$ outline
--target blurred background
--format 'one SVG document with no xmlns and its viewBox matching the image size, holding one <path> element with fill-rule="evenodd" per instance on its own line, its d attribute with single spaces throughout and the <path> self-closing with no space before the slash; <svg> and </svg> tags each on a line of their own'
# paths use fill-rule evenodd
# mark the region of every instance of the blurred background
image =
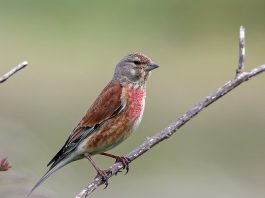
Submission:
<svg viewBox="0 0 265 198">
<path fill-rule="evenodd" d="M 265 2 L 261 0 L 244 1 L 236 0 L 213 1 L 209 0 L 193 1 L 174 0 L 156 1 L 149 0 L 119 1 L 73 1 L 69 0 L 59 1 L 14 0 L 0 2 L 0 74 L 3 74 L 19 63 L 25 60 L 29 61 L 29 66 L 0 86 L 0 157 L 7 157 L 13 166 L 11 170 L 0 173 L 0 198 L 24 197 L 47 169 L 46 164 L 60 148 L 92 102 L 111 78 L 116 63 L 127 53 L 138 51 L 148 55 L 161 67 L 154 71 L 148 83 L 146 107 L 144 118 L 137 132 L 111 152 L 120 155 L 125 154 L 144 141 L 148 137 L 161 130 L 204 97 L 217 89 L 234 76 L 238 60 L 238 37 L 240 24 L 246 26 L 246 70 L 250 69 L 265 63 L 265 11 Z M 264 90 L 265 74 L 260 75 L 237 88 L 228 95 L 206 109 L 182 128 L 170 139 L 158 145 L 131 164 L 129 174 L 112 177 L 108 189 L 99 188 L 91 197 L 150 197 L 213 198 L 246 198 L 251 197 L 256 198 L 265 197 L 265 121 L 265 94 Z M 95 171 L 87 160 L 80 160 L 65 167 L 52 176 L 31 195 L 36 198 L 73 197 L 95 177 Z M 108 168 L 114 161 L 100 156 L 93 157 L 101 168 Z"/>
</svg>

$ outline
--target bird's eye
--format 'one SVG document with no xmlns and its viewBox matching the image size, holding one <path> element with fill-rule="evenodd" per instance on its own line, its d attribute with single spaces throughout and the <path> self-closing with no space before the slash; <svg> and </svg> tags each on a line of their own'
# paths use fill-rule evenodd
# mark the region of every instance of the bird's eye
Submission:
<svg viewBox="0 0 265 198">
<path fill-rule="evenodd" d="M 137 61 L 132 61 L 135 62 L 133 63 L 137 65 L 141 64 L 141 62 L 136 60 Z"/>
</svg>

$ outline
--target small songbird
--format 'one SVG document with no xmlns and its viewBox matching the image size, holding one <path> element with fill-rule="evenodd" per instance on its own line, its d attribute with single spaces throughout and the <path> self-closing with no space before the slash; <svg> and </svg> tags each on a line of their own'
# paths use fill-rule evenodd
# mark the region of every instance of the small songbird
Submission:
<svg viewBox="0 0 265 198">
<path fill-rule="evenodd" d="M 106 186 L 108 183 L 108 179 L 106 171 L 99 169 L 91 157 L 92 155 L 99 154 L 114 158 L 117 162 L 121 162 L 128 173 L 128 169 L 129 159 L 123 156 L 116 156 L 105 152 L 115 147 L 123 141 L 137 128 L 141 121 L 145 105 L 146 89 L 146 82 L 151 73 L 150 71 L 157 68 L 159 66 L 153 62 L 146 55 L 139 53 L 133 53 L 126 56 L 118 62 L 112 79 L 103 90 L 81 120 L 77 126 L 72 132 L 63 146 L 55 156 L 51 160 L 48 164 L 50 168 L 31 190 L 29 195 L 43 182 L 53 173 L 70 162 L 84 158 L 87 158 L 91 163 L 99 175 L 101 175 Z"/>
</svg>

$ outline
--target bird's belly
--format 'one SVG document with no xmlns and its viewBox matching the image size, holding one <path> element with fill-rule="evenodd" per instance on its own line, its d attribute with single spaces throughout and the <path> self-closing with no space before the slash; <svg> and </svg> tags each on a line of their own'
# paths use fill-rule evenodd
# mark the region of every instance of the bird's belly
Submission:
<svg viewBox="0 0 265 198">
<path fill-rule="evenodd" d="M 78 150 L 82 153 L 89 153 L 92 155 L 104 152 L 113 148 L 129 137 L 129 136 L 132 132 L 134 128 L 135 123 L 131 123 L 127 122 L 125 125 L 123 120 L 119 120 L 114 124 L 110 121 L 101 126 L 101 128 L 81 143 Z"/>
</svg>

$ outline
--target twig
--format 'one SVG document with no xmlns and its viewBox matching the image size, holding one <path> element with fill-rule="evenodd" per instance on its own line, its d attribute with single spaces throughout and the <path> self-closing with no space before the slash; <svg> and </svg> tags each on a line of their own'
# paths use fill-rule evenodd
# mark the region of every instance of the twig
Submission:
<svg viewBox="0 0 265 198">
<path fill-rule="evenodd" d="M 245 28 L 242 26 L 240 26 L 239 39 L 239 58 L 238 67 L 236 71 L 236 75 L 238 75 L 243 72 L 244 68 L 245 60 Z"/>
<path fill-rule="evenodd" d="M 177 130 L 185 124 L 192 118 L 200 112 L 209 105 L 216 101 L 223 96 L 228 93 L 242 83 L 259 74 L 265 71 L 265 64 L 255 68 L 248 72 L 244 72 L 244 61 L 245 51 L 244 44 L 245 34 L 244 29 L 241 25 L 240 30 L 240 54 L 239 63 L 237 69 L 237 75 L 233 79 L 226 83 L 215 92 L 209 95 L 176 120 L 161 131 L 144 141 L 143 144 L 139 146 L 125 156 L 132 161 L 134 160 L 146 152 L 151 148 L 157 144 L 173 135 Z M 94 180 L 77 195 L 76 198 L 85 198 L 89 195 L 101 185 L 103 184 L 101 176 L 96 176 Z M 109 174 L 108 176 L 109 178 L 119 173 L 119 172 L 123 167 L 121 163 L 116 163 L 108 169 Z"/>
<path fill-rule="evenodd" d="M 1 77 L 0 78 L 0 83 L 3 83 L 4 82 L 13 75 L 17 72 L 22 69 L 28 65 L 28 63 L 29 62 L 25 61 L 19 64 L 11 70 L 5 74 Z"/>
</svg>

